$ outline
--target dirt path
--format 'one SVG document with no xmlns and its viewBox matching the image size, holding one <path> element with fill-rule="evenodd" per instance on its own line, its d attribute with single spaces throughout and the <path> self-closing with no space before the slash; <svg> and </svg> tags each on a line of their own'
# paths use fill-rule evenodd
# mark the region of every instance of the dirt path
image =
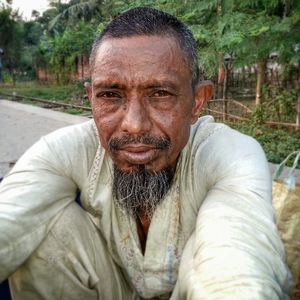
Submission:
<svg viewBox="0 0 300 300">
<path fill-rule="evenodd" d="M 0 99 L 0 177 L 3 177 L 14 163 L 24 152 L 28 148 L 42 136 L 47 134 L 50 132 L 62 127 L 83 122 L 89 119 L 88 118 L 64 113 L 29 105 Z"/>
</svg>

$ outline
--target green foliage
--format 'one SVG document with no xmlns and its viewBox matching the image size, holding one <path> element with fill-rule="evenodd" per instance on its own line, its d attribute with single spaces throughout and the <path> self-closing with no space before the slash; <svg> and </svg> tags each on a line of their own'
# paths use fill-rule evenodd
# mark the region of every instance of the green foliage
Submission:
<svg viewBox="0 0 300 300">
<path fill-rule="evenodd" d="M 17 11 L 13 11 L 8 5 L 0 7 L 0 46 L 4 51 L 3 63 L 5 68 L 9 71 L 14 81 L 17 77 L 21 78 L 33 79 L 35 76 L 35 63 L 34 58 L 38 49 L 38 45 L 40 41 L 40 38 L 43 33 L 41 24 L 32 21 L 26 22 L 22 21 Z"/>
<path fill-rule="evenodd" d="M 11 94 L 15 92 L 20 95 L 48 100 L 54 100 L 62 102 L 71 103 L 75 104 L 77 99 L 80 98 L 82 103 L 76 103 L 85 106 L 89 106 L 89 102 L 86 100 L 84 100 L 85 90 L 82 82 L 73 82 L 67 85 L 62 86 L 60 85 L 41 85 L 34 82 L 17 83 L 15 87 L 4 86 L 0 89 L 7 94 Z"/>
<path fill-rule="evenodd" d="M 92 43 L 95 37 L 95 27 L 91 24 L 83 22 L 79 22 L 74 28 L 67 28 L 62 34 L 55 37 L 49 39 L 51 45 L 49 66 L 50 66 L 56 76 L 58 82 L 63 83 L 69 82 L 70 74 L 75 71 L 76 64 L 75 62 L 78 57 L 82 55 L 88 55 L 91 49 Z"/>
<path fill-rule="evenodd" d="M 18 63 L 20 59 L 22 51 L 22 37 L 23 31 L 22 24 L 18 20 L 19 17 L 17 13 L 13 12 L 11 8 L 3 6 L 0 9 L 0 46 L 4 51 L 3 63 L 6 68 L 8 68 L 12 76 L 14 69 L 18 68 Z"/>
<path fill-rule="evenodd" d="M 254 64 L 259 59 L 268 57 L 271 52 L 277 51 L 280 60 L 286 62 L 290 60 L 296 61 L 299 56 L 294 50 L 295 43 L 300 40 L 300 10 L 299 3 L 295 1 L 287 8 L 289 3 L 277 0 L 268 0 L 254 1 L 250 0 L 240 1 L 229 0 L 217 1 L 211 1 L 201 0 L 194 4 L 194 16 L 193 20 L 198 20 L 191 27 L 197 39 L 199 50 L 199 54 L 200 62 L 205 72 L 209 76 L 216 75 L 218 60 L 217 58 L 220 53 L 231 53 L 234 58 L 233 62 L 235 66 L 241 66 Z"/>
<path fill-rule="evenodd" d="M 300 95 L 300 89 L 298 86 L 298 88 L 290 90 L 277 89 L 273 89 L 271 97 L 274 100 L 269 100 L 271 104 L 268 105 L 268 110 L 269 118 L 274 120 L 283 121 L 288 121 L 294 117 L 295 117 L 296 113 L 296 109 L 295 104 L 297 100 Z"/>
<path fill-rule="evenodd" d="M 34 46 L 38 45 L 40 38 L 43 33 L 41 24 L 37 22 L 29 21 L 23 23 L 24 37 L 24 43 L 29 46 Z"/>
<path fill-rule="evenodd" d="M 128 1 L 72 0 L 67 3 L 56 0 L 51 0 L 49 9 L 44 12 L 42 16 L 35 14 L 37 22 L 31 22 L 25 23 L 24 30 L 31 33 L 26 36 L 26 43 L 36 45 L 36 41 L 42 36 L 41 29 L 46 30 L 51 37 L 58 40 L 53 42 L 54 47 L 68 40 L 66 31 L 71 29 L 73 32 L 84 29 L 77 25 L 84 22 L 91 24 L 100 31 L 107 22 L 120 13 L 132 7 L 141 6 L 149 6 L 159 8 L 174 14 L 188 24 L 194 33 L 197 40 L 201 65 L 207 76 L 211 77 L 217 73 L 220 53 L 230 53 L 234 55 L 234 66 L 254 64 L 259 58 L 268 56 L 270 52 L 276 50 L 280 55 L 280 59 L 294 63 L 300 56 L 294 52 L 295 41 L 299 40 L 299 33 L 300 9 L 297 1 L 263 0 L 258 1 L 248 0 L 243 1 L 229 0 L 200 1 L 192 0 L 187 0 L 183 2 L 176 0 L 169 1 L 161 0 L 132 0 Z M 47 55 L 44 60 L 50 59 Z M 42 60 L 40 56 L 38 62 Z"/>
<path fill-rule="evenodd" d="M 201 68 L 209 79 L 216 76 L 220 67 L 224 64 L 223 57 L 226 52 L 232 56 L 231 67 L 235 68 L 253 65 L 259 60 L 268 57 L 271 52 L 276 52 L 278 61 L 282 66 L 286 79 L 290 78 L 299 72 L 296 66 L 300 59 L 300 51 L 295 51 L 295 46 L 300 40 L 300 1 L 270 0 L 247 0 L 243 1 L 231 0 L 187 0 L 183 1 L 173 0 L 73 0 L 67 1 L 51 0 L 49 9 L 41 15 L 37 12 L 33 12 L 34 21 L 24 22 L 7 5 L 0 10 L 0 47 L 5 43 L 9 44 L 7 54 L 11 58 L 6 60 L 11 69 L 16 68 L 22 73 L 34 75 L 35 70 L 39 67 L 48 69 L 55 74 L 57 81 L 63 83 L 68 81 L 76 66 L 76 60 L 83 55 L 88 55 L 95 34 L 101 32 L 111 19 L 130 8 L 140 6 L 154 7 L 172 13 L 188 25 L 196 37 Z M 272 99 L 274 105 L 257 108 L 252 119 L 259 124 L 264 117 L 269 118 L 263 114 L 263 110 L 272 111 L 273 116 L 286 115 L 292 115 L 292 111 L 294 98 L 285 94 Z"/>
<path fill-rule="evenodd" d="M 65 107 L 64 112 L 67 113 L 75 115 L 78 115 L 83 113 L 83 110 L 74 108 L 66 108 Z"/>
<path fill-rule="evenodd" d="M 252 113 L 251 120 L 253 124 L 257 125 L 262 124 L 266 121 L 270 120 L 280 122 L 287 122 L 294 123 L 296 115 L 296 104 L 297 100 L 300 95 L 300 88 L 291 89 L 287 90 L 280 87 L 273 87 L 268 89 L 264 86 L 264 99 L 263 103 L 255 107 Z"/>
<path fill-rule="evenodd" d="M 57 9 L 57 14 L 53 19 L 49 21 L 48 25 L 48 29 L 50 32 L 59 30 L 60 33 L 64 27 L 69 26 L 74 26 L 79 20 L 88 22 L 92 20 L 92 18 L 100 16 L 101 8 L 102 1 L 98 0 L 92 0 L 84 1 L 76 0 L 72 0 L 67 3 L 61 3 L 60 1 L 56 2 L 57 1 L 51 1 L 50 4 Z"/>
<path fill-rule="evenodd" d="M 9 73 L 5 72 L 3 74 L 3 82 L 6 84 L 10 84 L 14 81 L 12 81 L 12 77 Z"/>
<path fill-rule="evenodd" d="M 264 102 L 263 104 L 257 105 L 253 111 L 251 117 L 252 122 L 256 125 L 260 125 L 264 123 L 265 120 L 266 122 L 267 115 L 266 110 L 266 106 Z"/>
</svg>

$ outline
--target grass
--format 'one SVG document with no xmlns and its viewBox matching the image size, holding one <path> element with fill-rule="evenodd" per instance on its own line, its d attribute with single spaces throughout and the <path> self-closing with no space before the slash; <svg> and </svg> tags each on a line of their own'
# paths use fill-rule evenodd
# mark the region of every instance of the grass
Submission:
<svg viewBox="0 0 300 300">
<path fill-rule="evenodd" d="M 10 85 L 4 85 L 0 86 L 0 94 L 1 96 L 1 91 L 6 94 L 13 95 L 13 94 L 47 100 L 62 102 L 77 105 L 90 107 L 90 103 L 85 94 L 85 91 L 82 82 L 76 82 L 72 84 L 61 86 L 62 85 L 46 84 L 39 84 L 35 82 L 20 82 L 14 87 Z M 83 113 L 83 110 L 74 108 L 60 108 L 53 108 L 70 114 L 74 114 L 78 115 Z M 28 104 L 34 105 L 46 108 L 51 108 L 51 105 L 48 105 L 27 99 L 23 99 L 22 102 Z"/>
<path fill-rule="evenodd" d="M 70 103 L 78 105 L 89 106 L 89 101 L 86 99 L 84 90 L 83 83 L 76 83 L 62 86 L 58 85 L 51 85 L 39 84 L 35 82 L 23 82 L 21 83 L 17 83 L 15 87 L 6 85 L 2 85 L 1 89 L 4 93 L 9 94 L 16 93 L 17 95 L 21 95 L 31 97 L 44 99 L 49 100 L 54 100 L 62 102 Z"/>
<path fill-rule="evenodd" d="M 84 111 L 80 109 L 72 108 L 65 108 L 62 110 L 66 113 L 75 115 L 79 115 L 83 113 L 84 113 Z"/>
</svg>

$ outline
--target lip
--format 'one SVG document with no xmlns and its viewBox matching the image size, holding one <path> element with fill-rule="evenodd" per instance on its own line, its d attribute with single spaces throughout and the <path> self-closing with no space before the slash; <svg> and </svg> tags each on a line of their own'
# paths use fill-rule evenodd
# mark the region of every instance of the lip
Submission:
<svg viewBox="0 0 300 300">
<path fill-rule="evenodd" d="M 154 149 L 156 149 L 156 147 L 152 145 L 140 144 L 128 144 L 121 147 L 120 146 L 120 150 L 122 150 L 136 153 L 148 151 Z"/>
<path fill-rule="evenodd" d="M 121 147 L 119 151 L 123 159 L 124 159 L 128 162 L 134 164 L 145 164 L 150 162 L 155 157 L 157 152 L 159 149 L 152 145 L 138 144 L 129 144 Z"/>
</svg>

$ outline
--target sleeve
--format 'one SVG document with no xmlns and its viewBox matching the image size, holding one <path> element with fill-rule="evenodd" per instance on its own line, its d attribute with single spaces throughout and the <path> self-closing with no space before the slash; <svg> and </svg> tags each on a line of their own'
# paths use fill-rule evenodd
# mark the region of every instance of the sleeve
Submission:
<svg viewBox="0 0 300 300">
<path fill-rule="evenodd" d="M 48 144 L 46 138 L 42 138 L 23 155 L 10 173 L 3 181 L 0 186 L 0 282 L 4 280 L 16 270 L 34 251 L 46 235 L 49 229 L 61 212 L 75 197 L 77 186 L 70 175 L 68 161 L 63 158 L 67 156 L 67 149 L 56 149 Z"/>
<path fill-rule="evenodd" d="M 242 299 L 260 299 L 270 300 L 289 299 L 288 295 L 291 282 L 290 274 L 285 262 L 284 249 L 276 228 L 273 209 L 271 202 L 271 181 L 268 166 L 263 151 L 256 141 L 231 129 L 226 129 L 213 136 L 197 154 L 195 158 L 195 179 L 204 178 L 208 187 L 205 199 L 199 210 L 195 230 L 184 251 L 179 274 L 181 299 L 207 299 L 211 300 Z"/>
</svg>

